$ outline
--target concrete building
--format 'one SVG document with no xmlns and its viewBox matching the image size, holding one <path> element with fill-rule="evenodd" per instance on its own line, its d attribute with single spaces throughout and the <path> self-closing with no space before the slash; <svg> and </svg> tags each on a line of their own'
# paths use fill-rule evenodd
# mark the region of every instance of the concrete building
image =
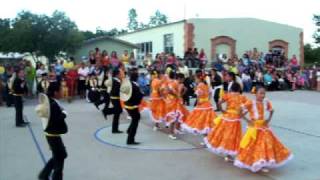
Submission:
<svg viewBox="0 0 320 180">
<path fill-rule="evenodd" d="M 173 52 L 178 56 L 183 57 L 185 51 L 189 48 L 203 48 L 209 60 L 215 59 L 218 54 L 226 54 L 230 57 L 236 54 L 240 57 L 245 52 L 254 48 L 257 48 L 259 52 L 267 52 L 274 49 L 282 50 L 288 58 L 295 54 L 299 59 L 302 65 L 304 61 L 303 42 L 303 29 L 291 26 L 253 18 L 234 18 L 212 19 L 189 19 L 149 28 L 139 30 L 117 36 L 117 38 L 133 43 L 140 47 L 136 52 L 138 59 L 142 59 L 147 52 L 154 56 L 160 52 Z"/>
<path fill-rule="evenodd" d="M 75 60 L 78 61 L 82 59 L 82 57 L 84 57 L 88 58 L 88 55 L 89 51 L 93 50 L 97 47 L 99 48 L 102 53 L 103 50 L 107 50 L 109 54 L 110 55 L 112 51 L 116 51 L 118 54 L 119 57 L 124 51 L 124 50 L 128 50 L 129 53 L 133 51 L 134 49 L 138 48 L 136 45 L 126 41 L 110 37 L 106 36 L 101 36 L 103 37 L 99 37 L 87 40 L 82 44 L 80 48 L 79 48 L 75 51 L 74 56 Z"/>
</svg>

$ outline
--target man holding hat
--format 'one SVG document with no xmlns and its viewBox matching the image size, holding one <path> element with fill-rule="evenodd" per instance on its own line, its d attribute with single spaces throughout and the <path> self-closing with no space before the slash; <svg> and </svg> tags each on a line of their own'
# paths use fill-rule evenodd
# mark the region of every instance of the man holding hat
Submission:
<svg viewBox="0 0 320 180">
<path fill-rule="evenodd" d="M 112 114 L 114 115 L 112 125 L 112 133 L 117 134 L 121 133 L 123 132 L 119 130 L 119 121 L 120 115 L 122 112 L 122 108 L 120 102 L 120 97 L 121 75 L 122 77 L 120 70 L 117 68 L 115 68 L 112 72 L 112 78 L 108 79 L 105 84 L 106 86 L 110 88 L 111 86 L 110 96 L 111 102 L 113 106 L 112 108 L 109 108 L 109 104 L 106 104 L 102 112 L 104 116 L 105 117 Z"/>
<path fill-rule="evenodd" d="M 63 180 L 63 173 L 64 161 L 67 156 L 67 153 L 64 144 L 62 140 L 61 135 L 67 133 L 68 129 L 65 120 L 67 113 L 60 105 L 56 98 L 59 97 L 59 88 L 51 83 L 48 89 L 47 95 L 42 93 L 39 96 L 39 104 L 36 108 L 36 112 L 41 119 L 44 131 L 45 136 L 47 140 L 49 146 L 52 152 L 52 158 L 47 162 L 45 166 L 40 173 L 38 177 L 41 180 L 49 180 L 49 176 L 50 176 L 52 171 L 53 171 L 51 180 Z"/>
<path fill-rule="evenodd" d="M 137 145 L 141 143 L 135 141 L 135 137 L 140 119 L 141 115 L 140 117 L 139 105 L 142 101 L 143 95 L 137 82 L 138 78 L 138 69 L 133 67 L 130 71 L 130 80 L 126 79 L 124 79 L 121 85 L 120 92 L 120 97 L 125 103 L 125 108 L 131 118 L 132 119 L 127 131 L 128 135 L 127 142 L 128 145 Z"/>
</svg>

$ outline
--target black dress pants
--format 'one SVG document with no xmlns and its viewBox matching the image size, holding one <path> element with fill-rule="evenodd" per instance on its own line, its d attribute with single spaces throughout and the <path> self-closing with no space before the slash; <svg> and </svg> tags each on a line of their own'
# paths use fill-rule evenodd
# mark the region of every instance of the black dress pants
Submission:
<svg viewBox="0 0 320 180">
<path fill-rule="evenodd" d="M 22 96 L 14 96 L 14 101 L 15 105 L 16 115 L 15 122 L 16 120 L 16 126 L 20 125 L 24 123 L 23 116 L 23 107 Z"/>
<path fill-rule="evenodd" d="M 64 145 L 62 140 L 60 136 L 55 137 L 47 136 L 46 137 L 47 141 L 52 152 L 52 158 L 48 161 L 43 169 L 40 173 L 39 178 L 46 180 L 47 179 L 49 180 L 49 177 L 52 171 L 53 171 L 52 176 L 52 180 L 61 180 L 63 179 L 63 175 L 64 161 L 67 157 L 67 153 Z"/>
<path fill-rule="evenodd" d="M 128 114 L 129 114 L 132 119 L 127 131 L 128 134 L 127 143 L 130 143 L 128 144 L 135 142 L 135 137 L 137 130 L 140 119 L 140 113 L 138 108 L 134 108 L 136 109 L 127 109 Z"/>
<path fill-rule="evenodd" d="M 218 104 L 220 97 L 220 92 L 222 88 L 217 88 L 214 93 L 214 100 L 216 105 L 216 109 L 219 110 L 218 105 Z"/>
<path fill-rule="evenodd" d="M 112 132 L 116 132 L 119 131 L 119 121 L 120 115 L 122 112 L 122 108 L 120 102 L 120 100 L 118 99 L 111 99 L 111 101 L 113 105 L 112 109 L 111 107 L 110 109 L 107 104 L 104 109 L 103 108 L 104 114 L 109 115 L 113 114 L 114 115 L 112 125 Z"/>
<path fill-rule="evenodd" d="M 99 101 L 94 105 L 98 106 L 102 104 L 106 104 L 104 105 L 108 107 L 110 102 L 110 98 L 109 94 L 105 91 L 102 91 L 101 90 L 100 95 Z"/>
</svg>

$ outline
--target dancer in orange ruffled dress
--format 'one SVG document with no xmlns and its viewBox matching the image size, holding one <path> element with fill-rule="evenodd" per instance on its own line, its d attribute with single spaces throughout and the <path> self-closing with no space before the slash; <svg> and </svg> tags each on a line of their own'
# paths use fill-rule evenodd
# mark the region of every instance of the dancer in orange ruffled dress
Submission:
<svg viewBox="0 0 320 180">
<path fill-rule="evenodd" d="M 165 104 L 165 114 L 164 121 L 166 125 L 170 127 L 170 131 L 169 138 L 174 139 L 176 139 L 175 132 L 177 126 L 177 122 L 182 121 L 186 117 L 183 117 L 187 115 L 185 107 L 180 103 L 180 97 L 179 99 L 180 94 L 179 89 L 179 84 L 177 80 L 175 79 L 176 75 L 176 73 L 174 72 L 170 72 L 169 75 L 169 79 L 166 84 L 167 84 L 165 88 L 164 86 Z"/>
<path fill-rule="evenodd" d="M 175 134 L 183 134 L 185 133 L 181 131 L 181 123 L 185 122 L 189 114 L 189 113 L 188 109 L 184 106 L 183 99 L 184 94 L 186 93 L 187 89 L 184 84 L 184 80 L 185 80 L 184 74 L 180 73 L 177 74 L 178 88 L 178 107 L 179 111 L 176 111 L 179 113 L 178 116 L 179 117 L 177 122 L 176 123 L 175 130 Z"/>
<path fill-rule="evenodd" d="M 162 80 L 160 75 L 159 72 L 155 71 L 153 71 L 152 74 L 151 91 L 150 100 L 150 104 L 151 118 L 152 120 L 155 124 L 153 129 L 156 131 L 159 127 L 159 123 L 163 121 L 165 110 L 165 103 L 163 97 L 161 97 L 161 87 L 163 80 Z"/>
<path fill-rule="evenodd" d="M 223 95 L 222 100 L 219 101 L 218 105 L 221 110 L 223 114 L 214 119 L 214 127 L 204 140 L 205 143 L 211 152 L 225 156 L 225 160 L 228 161 L 232 160 L 234 156 L 238 154 L 239 147 L 241 138 L 242 138 L 241 125 L 240 118 L 241 120 L 242 108 L 243 104 L 247 101 L 246 97 L 240 94 L 241 88 L 239 84 L 235 82 L 233 82 L 230 88 L 230 92 Z M 227 106 L 225 111 L 221 106 L 225 102 Z"/>
<path fill-rule="evenodd" d="M 249 112 L 250 120 L 245 117 L 244 118 L 248 123 L 248 128 L 244 136 L 241 141 L 240 146 L 240 150 L 235 160 L 234 165 L 241 168 L 245 168 L 250 170 L 253 172 L 261 171 L 268 172 L 270 168 L 276 168 L 284 164 L 293 157 L 289 149 L 286 148 L 272 132 L 268 125 L 271 120 L 273 113 L 274 112 L 270 101 L 264 99 L 266 93 L 264 88 L 260 87 L 261 88 L 257 88 L 256 95 L 256 100 L 252 101 L 248 101 L 245 105 Z M 269 115 L 267 119 L 265 119 L 265 112 L 268 111 Z"/>
<path fill-rule="evenodd" d="M 189 115 L 185 122 L 182 125 L 183 130 L 184 130 L 190 133 L 197 134 L 205 135 L 208 134 L 213 126 L 213 121 L 216 116 L 212 105 L 210 102 L 210 89 L 208 85 L 206 84 L 203 73 L 197 73 L 196 78 L 197 87 L 195 92 L 197 96 L 197 105 Z"/>
</svg>

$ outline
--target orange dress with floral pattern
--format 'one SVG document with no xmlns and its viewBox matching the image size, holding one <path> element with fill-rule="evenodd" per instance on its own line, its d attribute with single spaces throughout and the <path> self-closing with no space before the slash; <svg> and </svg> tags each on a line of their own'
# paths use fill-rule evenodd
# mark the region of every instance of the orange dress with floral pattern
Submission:
<svg viewBox="0 0 320 180">
<path fill-rule="evenodd" d="M 139 105 L 138 110 L 139 108 L 140 113 L 141 112 L 145 110 L 149 110 L 150 108 L 150 103 L 146 100 L 142 99 L 140 104 Z"/>
<path fill-rule="evenodd" d="M 276 168 L 285 164 L 290 160 L 293 156 L 289 149 L 286 148 L 273 133 L 268 125 L 265 120 L 265 116 L 264 111 L 272 111 L 272 106 L 270 101 L 265 100 L 262 102 L 252 101 L 248 101 L 245 106 L 248 110 L 252 124 L 248 125 L 247 130 L 241 141 L 239 154 L 235 160 L 234 165 L 241 168 L 245 168 L 250 170 L 255 173 L 263 168 Z"/>
<path fill-rule="evenodd" d="M 158 123 L 162 121 L 165 115 L 165 104 L 164 100 L 161 96 L 161 86 L 163 81 L 157 78 L 156 78 L 152 80 L 151 84 L 151 88 L 150 103 L 151 117 L 152 121 Z"/>
<path fill-rule="evenodd" d="M 190 133 L 199 134 L 206 134 L 210 132 L 210 131 L 213 127 L 213 121 L 216 116 L 209 98 L 210 97 L 210 93 L 209 86 L 204 83 L 199 83 L 199 84 L 196 89 L 197 101 L 197 105 L 189 115 L 186 120 L 182 125 L 183 130 L 184 130 Z"/>
<path fill-rule="evenodd" d="M 168 127 L 171 123 L 179 121 L 183 121 L 184 112 L 183 105 L 182 106 L 180 102 L 179 104 L 179 83 L 175 80 L 168 80 L 168 82 L 164 85 L 167 86 L 163 88 L 165 88 L 165 116 L 164 121 Z"/>
<path fill-rule="evenodd" d="M 242 134 L 241 124 L 240 119 L 240 115 L 242 107 L 248 99 L 240 94 L 231 92 L 223 95 L 222 100 L 226 102 L 227 105 L 226 112 L 214 119 L 214 127 L 208 135 L 204 139 L 205 144 L 206 144 L 210 151 L 216 154 L 227 155 L 234 156 L 238 154 L 239 147 Z"/>
</svg>

